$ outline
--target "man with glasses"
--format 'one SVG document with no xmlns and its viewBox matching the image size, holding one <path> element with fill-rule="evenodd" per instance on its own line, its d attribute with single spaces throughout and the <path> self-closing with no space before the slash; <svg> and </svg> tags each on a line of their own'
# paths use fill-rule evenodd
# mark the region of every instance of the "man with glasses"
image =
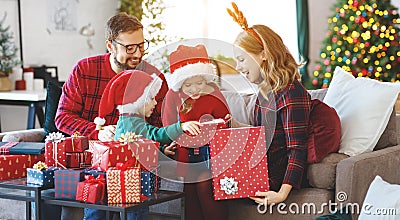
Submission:
<svg viewBox="0 0 400 220">
<path fill-rule="evenodd" d="M 162 127 L 161 114 L 161 109 L 164 98 L 168 90 L 167 83 L 163 74 L 155 67 L 146 62 L 142 58 L 148 46 L 148 41 L 144 40 L 143 30 L 143 26 L 137 18 L 131 15 L 124 13 L 119 13 L 108 20 L 106 24 L 106 45 L 109 53 L 85 58 L 81 60 L 76 64 L 63 87 L 62 92 L 55 120 L 55 124 L 59 130 L 71 135 L 75 132 L 80 132 L 82 135 L 87 136 L 91 139 L 98 139 L 102 141 L 113 140 L 115 128 L 118 118 L 118 112 L 115 110 L 110 114 L 105 117 L 108 125 L 103 127 L 100 131 L 96 130 L 96 126 L 93 121 L 98 115 L 99 103 L 104 90 L 108 82 L 117 74 L 124 70 L 133 69 L 141 70 L 149 74 L 157 74 L 163 81 L 162 87 L 156 97 L 157 104 L 152 115 L 147 120 L 148 123 L 158 127 Z M 85 209 L 85 220 L 100 219 L 105 219 L 105 211 L 92 210 Z M 141 210 L 137 213 L 129 213 L 129 219 L 147 219 L 148 209 Z M 62 210 L 67 210 L 64 206 Z M 69 218 L 70 219 L 77 219 L 79 218 Z"/>
</svg>

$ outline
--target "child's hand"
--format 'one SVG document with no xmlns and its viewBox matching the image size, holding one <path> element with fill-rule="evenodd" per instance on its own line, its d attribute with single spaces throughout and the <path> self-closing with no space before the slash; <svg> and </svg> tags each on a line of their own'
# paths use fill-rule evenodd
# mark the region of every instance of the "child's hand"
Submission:
<svg viewBox="0 0 400 220">
<path fill-rule="evenodd" d="M 99 140 L 103 142 L 115 140 L 114 139 L 116 129 L 116 125 L 107 125 L 109 126 L 104 126 L 102 130 L 99 130 L 98 137 Z"/>
<path fill-rule="evenodd" d="M 176 142 L 172 142 L 170 145 L 164 148 L 164 154 L 168 156 L 171 155 L 175 155 L 176 145 L 177 145 Z"/>
<path fill-rule="evenodd" d="M 250 127 L 250 125 L 244 124 L 239 122 L 234 118 L 233 118 L 231 114 L 228 114 L 224 117 L 225 121 L 229 121 L 230 123 L 230 127 L 234 128 L 243 127 Z"/>
<path fill-rule="evenodd" d="M 184 132 L 188 132 L 192 135 L 196 135 L 200 134 L 201 130 L 200 132 L 200 126 L 201 126 L 200 122 L 196 121 L 190 121 L 182 123 L 181 122 L 181 127 Z"/>
</svg>

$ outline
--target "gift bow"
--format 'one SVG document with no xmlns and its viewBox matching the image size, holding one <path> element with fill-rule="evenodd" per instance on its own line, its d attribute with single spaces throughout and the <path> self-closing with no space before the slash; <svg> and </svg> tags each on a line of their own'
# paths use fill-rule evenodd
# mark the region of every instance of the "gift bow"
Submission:
<svg viewBox="0 0 400 220">
<path fill-rule="evenodd" d="M 90 175 L 85 175 L 85 178 L 83 191 L 82 200 L 85 202 L 87 202 L 89 197 L 89 189 L 91 184 L 102 184 L 104 188 L 105 180 L 104 176 L 103 174 L 99 174 L 99 176 L 95 178 L 94 176 Z M 101 192 L 101 196 L 100 200 L 101 202 L 104 198 L 104 192 Z"/>
<path fill-rule="evenodd" d="M 220 179 L 220 189 L 224 191 L 225 191 L 226 194 L 231 195 L 236 194 L 238 191 L 238 182 L 234 180 L 234 178 L 230 177 L 232 178 L 225 177 L 224 179 Z"/>
<path fill-rule="evenodd" d="M 120 162 L 119 161 L 116 165 L 116 169 L 123 171 L 125 171 L 127 168 L 132 167 L 133 167 L 134 163 L 132 159 L 129 160 L 124 163 Z"/>
<path fill-rule="evenodd" d="M 48 142 L 60 143 L 61 142 L 64 140 L 65 140 L 65 136 L 62 133 L 58 132 L 53 132 L 46 136 L 46 137 L 45 141 Z"/>
<path fill-rule="evenodd" d="M 39 170 L 40 171 L 49 169 L 48 168 L 48 167 L 46 163 L 40 161 L 38 162 L 37 163 L 33 165 L 33 169 Z"/>
<path fill-rule="evenodd" d="M 71 136 L 72 138 L 76 138 L 82 136 L 82 135 L 79 131 L 75 131 Z"/>
<path fill-rule="evenodd" d="M 120 141 L 118 142 L 129 143 L 139 140 L 138 139 L 143 135 L 138 135 L 132 132 L 126 132 L 125 134 L 121 134 L 121 135 L 118 140 Z"/>
<path fill-rule="evenodd" d="M 92 175 L 85 175 L 85 183 L 104 183 L 105 181 L 104 174 L 99 174 L 96 178 Z"/>
</svg>

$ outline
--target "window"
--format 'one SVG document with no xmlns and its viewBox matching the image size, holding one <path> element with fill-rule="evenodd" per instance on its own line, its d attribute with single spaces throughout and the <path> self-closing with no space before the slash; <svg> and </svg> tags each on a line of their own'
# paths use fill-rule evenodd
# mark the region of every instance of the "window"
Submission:
<svg viewBox="0 0 400 220">
<path fill-rule="evenodd" d="M 237 35 L 241 30 L 239 26 L 233 21 L 226 11 L 227 7 L 232 8 L 231 5 L 232 0 L 220 0 L 216 1 L 208 0 L 163 0 L 167 7 L 163 19 L 166 26 L 166 32 L 167 36 L 172 36 L 181 37 L 185 39 L 194 38 L 208 38 L 220 40 L 228 43 L 232 43 Z M 237 5 L 246 17 L 248 22 L 249 26 L 256 24 L 264 24 L 270 27 L 281 36 L 285 44 L 289 49 L 295 58 L 298 58 L 297 37 L 296 14 L 296 2 L 292 0 L 271 1 L 249 0 L 236 0 Z M 210 55 L 215 55 L 219 53 L 218 48 L 207 48 Z"/>
</svg>

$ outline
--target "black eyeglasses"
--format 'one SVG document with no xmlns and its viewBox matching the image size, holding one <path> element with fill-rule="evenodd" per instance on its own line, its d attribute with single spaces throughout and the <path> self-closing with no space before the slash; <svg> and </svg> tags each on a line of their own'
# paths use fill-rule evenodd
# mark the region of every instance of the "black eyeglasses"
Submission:
<svg viewBox="0 0 400 220">
<path fill-rule="evenodd" d="M 144 42 L 137 44 L 133 44 L 125 45 L 115 40 L 111 40 L 114 42 L 124 47 L 125 47 L 127 55 L 128 54 L 134 54 L 137 50 L 139 47 L 140 52 L 143 52 L 148 49 L 149 43 L 146 39 Z"/>
</svg>

